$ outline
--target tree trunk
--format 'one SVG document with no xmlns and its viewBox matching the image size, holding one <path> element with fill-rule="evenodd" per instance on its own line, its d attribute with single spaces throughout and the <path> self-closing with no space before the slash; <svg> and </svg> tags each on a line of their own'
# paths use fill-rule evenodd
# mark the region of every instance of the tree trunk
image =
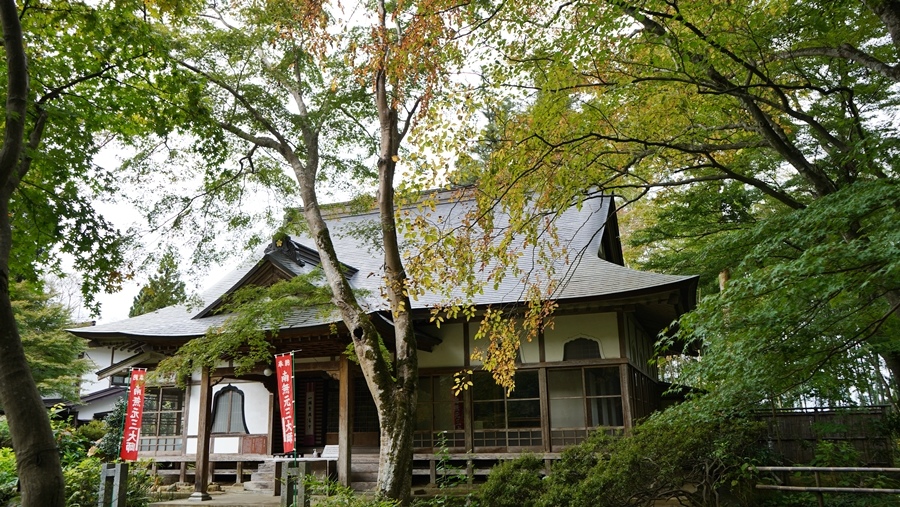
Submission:
<svg viewBox="0 0 900 507">
<path fill-rule="evenodd" d="M 399 500 L 406 506 L 410 500 L 413 457 L 413 437 L 415 429 L 415 400 L 409 396 L 410 391 L 398 387 L 394 390 L 390 403 L 379 405 L 379 416 L 381 425 L 380 432 L 379 469 L 377 486 L 378 494 L 385 497 Z M 413 397 L 416 391 L 412 391 Z"/>
<path fill-rule="evenodd" d="M 0 203 L 0 402 L 7 417 L 13 448 L 16 453 L 18 476 L 22 490 L 22 507 L 62 507 L 64 503 L 64 486 L 58 449 L 50 425 L 49 417 L 34 381 L 26 359 L 12 310 L 9 289 L 8 259 L 10 247 L 11 231 L 9 222 L 7 200 Z"/>
<path fill-rule="evenodd" d="M 318 163 L 318 138 L 310 131 L 306 135 L 306 164 L 291 150 L 283 149 L 282 153 L 291 164 L 299 183 L 305 219 L 316 245 L 327 281 L 333 292 L 333 299 L 351 336 L 358 361 L 378 411 L 381 430 L 378 485 L 378 495 L 398 500 L 405 506 L 410 500 L 413 449 L 412 441 L 415 424 L 415 408 L 417 392 L 417 368 L 416 345 L 409 312 L 409 302 L 403 290 L 395 290 L 405 285 L 405 273 L 400 262 L 399 249 L 393 225 L 386 225 L 382 215 L 382 230 L 386 253 L 386 279 L 395 327 L 395 370 L 382 354 L 381 339 L 367 312 L 360 307 L 352 290 L 341 269 L 329 231 L 320 210 L 315 189 L 315 181 Z M 390 208 L 390 224 L 393 224 L 393 201 L 391 192 L 386 203 L 382 191 L 382 210 Z"/>
<path fill-rule="evenodd" d="M 26 359 L 15 319 L 12 311 L 9 289 L 10 280 L 9 259 L 12 243 L 12 232 L 9 217 L 9 202 L 27 168 L 19 164 L 24 136 L 24 126 L 27 101 L 28 75 L 22 34 L 15 2 L 11 0 L 0 0 L 0 15 L 7 66 L 7 95 L 3 145 L 0 151 L 0 401 L 6 414 L 13 446 L 16 453 L 18 478 L 21 486 L 23 507 L 62 507 L 64 503 L 64 484 L 57 445 L 50 426 L 49 417 L 36 386 Z"/>
</svg>

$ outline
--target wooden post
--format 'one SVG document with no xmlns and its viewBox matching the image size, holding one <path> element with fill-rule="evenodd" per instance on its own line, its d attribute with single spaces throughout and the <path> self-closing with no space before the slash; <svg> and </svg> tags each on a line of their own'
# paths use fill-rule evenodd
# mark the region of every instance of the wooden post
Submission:
<svg viewBox="0 0 900 507">
<path fill-rule="evenodd" d="M 339 366 L 339 396 L 338 447 L 337 470 L 339 484 L 349 487 L 351 483 L 351 455 L 352 433 L 352 403 L 351 399 L 352 389 L 352 380 L 349 360 L 345 355 L 341 355 Z"/>
<path fill-rule="evenodd" d="M 539 387 L 541 424 L 541 428 L 543 444 L 542 449 L 546 452 L 552 452 L 552 445 L 551 420 L 549 398 L 549 392 L 547 376 L 547 368 L 542 367 L 538 370 L 539 374 Z"/>
<path fill-rule="evenodd" d="M 464 389 L 461 394 L 463 401 L 463 419 L 464 445 L 466 452 L 474 452 L 474 429 L 473 406 L 472 402 L 471 389 Z M 464 354 L 464 364 L 467 369 L 470 365 L 470 337 L 469 322 L 463 322 L 463 328 Z"/>
<path fill-rule="evenodd" d="M 824 497 L 822 491 L 817 491 L 816 494 L 817 499 L 818 507 L 824 507 Z M 815 481 L 815 485 L 817 488 L 821 487 L 820 476 L 818 471 L 814 472 Z"/>
<path fill-rule="evenodd" d="M 199 418 L 196 462 L 194 491 L 188 499 L 192 501 L 206 501 L 211 500 L 208 490 L 210 467 L 209 455 L 210 435 L 211 392 L 212 388 L 209 371 L 206 367 L 201 367 L 201 372 L 199 408 Z"/>
<path fill-rule="evenodd" d="M 283 484 L 280 479 L 283 475 L 285 466 L 284 462 L 280 461 L 275 461 L 274 472 L 276 479 L 274 483 L 274 496 L 283 496 L 283 490 L 282 486 Z"/>
<path fill-rule="evenodd" d="M 625 431 L 629 432 L 633 426 L 632 397 L 631 375 L 629 370 L 630 366 L 627 362 L 619 365 L 620 383 L 621 387 L 623 415 Z"/>
<path fill-rule="evenodd" d="M 280 474 L 276 476 L 283 485 L 280 497 L 280 505 L 283 507 L 308 507 L 310 504 L 310 497 L 307 493 L 304 478 L 309 472 L 309 462 L 301 461 L 292 463 L 290 462 L 285 463 Z"/>
<path fill-rule="evenodd" d="M 99 487 L 99 498 L 98 507 L 125 507 L 127 498 L 127 489 L 128 463 L 107 463 L 102 465 L 101 472 L 101 481 Z"/>
</svg>

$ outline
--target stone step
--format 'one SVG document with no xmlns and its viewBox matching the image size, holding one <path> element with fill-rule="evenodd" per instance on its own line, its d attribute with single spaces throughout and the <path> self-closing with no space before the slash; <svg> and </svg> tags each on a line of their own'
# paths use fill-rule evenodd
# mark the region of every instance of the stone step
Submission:
<svg viewBox="0 0 900 507">
<path fill-rule="evenodd" d="M 254 472 L 250 474 L 250 481 L 275 481 L 275 475 L 274 470 L 270 472 Z"/>
<path fill-rule="evenodd" d="M 360 463 L 355 461 L 352 466 L 353 472 L 375 472 L 377 473 L 379 466 L 378 462 L 366 462 Z"/>
<path fill-rule="evenodd" d="M 275 462 L 271 461 L 264 461 L 259 464 L 257 468 L 257 472 L 270 472 L 274 474 L 275 468 Z"/>
<path fill-rule="evenodd" d="M 365 492 L 374 491 L 378 482 L 372 481 L 352 481 L 351 484 L 351 490 L 359 492 Z"/>
<path fill-rule="evenodd" d="M 262 493 L 274 494 L 274 481 L 249 481 L 243 483 L 243 489 L 246 491 Z"/>
</svg>

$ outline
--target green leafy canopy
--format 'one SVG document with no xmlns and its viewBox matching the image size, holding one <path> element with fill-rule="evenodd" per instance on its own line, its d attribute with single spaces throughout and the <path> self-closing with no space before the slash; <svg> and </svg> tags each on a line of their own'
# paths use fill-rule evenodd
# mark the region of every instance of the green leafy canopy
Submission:
<svg viewBox="0 0 900 507">
<path fill-rule="evenodd" d="M 202 337 L 191 340 L 180 348 L 176 354 L 161 361 L 154 373 L 158 378 L 173 375 L 180 384 L 201 368 L 211 369 L 226 360 L 233 361 L 237 375 L 249 372 L 254 366 L 270 363 L 273 347 L 269 339 L 277 335 L 284 321 L 296 312 L 305 312 L 311 316 L 332 315 L 331 292 L 327 285 L 322 283 L 323 275 L 320 269 L 266 286 L 251 286 L 243 287 L 228 295 L 218 313 L 227 315 L 225 322 L 220 326 L 211 329 Z"/>
</svg>

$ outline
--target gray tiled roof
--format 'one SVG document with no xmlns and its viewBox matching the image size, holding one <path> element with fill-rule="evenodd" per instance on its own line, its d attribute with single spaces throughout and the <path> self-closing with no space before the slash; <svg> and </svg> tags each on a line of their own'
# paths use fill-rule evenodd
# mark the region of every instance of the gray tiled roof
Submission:
<svg viewBox="0 0 900 507">
<path fill-rule="evenodd" d="M 554 262 L 556 287 L 551 298 L 559 300 L 618 297 L 645 292 L 662 291 L 695 283 L 696 277 L 676 276 L 637 271 L 601 259 L 598 254 L 612 199 L 605 197 L 585 201 L 580 209 L 573 207 L 556 216 L 555 224 L 561 248 Z M 190 307 L 179 305 L 122 321 L 70 330 L 78 335 L 88 337 L 117 336 L 150 337 L 190 337 L 202 335 L 211 327 L 221 325 L 226 317 L 222 315 L 197 316 L 220 297 L 235 287 L 264 257 L 261 251 L 253 260 L 245 262 L 203 293 L 201 304 Z M 340 261 L 356 269 L 348 278 L 355 288 L 368 291 L 360 303 L 371 311 L 388 310 L 387 302 L 380 297 L 383 259 L 377 245 L 359 231 L 369 225 L 377 225 L 377 212 L 357 214 L 344 214 L 328 219 L 333 241 Z M 473 302 L 478 305 L 523 302 L 526 297 L 520 277 L 507 276 L 497 288 L 489 283 Z M 320 326 L 339 321 L 337 313 L 323 314 L 320 308 L 301 308 L 285 322 L 284 328 L 306 328 Z M 431 214 L 432 219 L 441 216 L 443 226 L 455 225 L 471 203 L 464 201 L 444 201 Z M 518 263 L 523 272 L 532 276 L 546 276 L 542 270 L 535 269 L 530 248 L 523 248 Z M 426 294 L 413 302 L 413 309 L 429 308 L 443 301 L 443 296 Z M 298 273 L 311 268 L 308 264 L 304 267 L 294 264 L 287 256 L 277 253 L 279 262 L 293 266 Z M 300 235 L 292 238 L 297 243 L 314 249 L 314 242 L 307 236 Z M 415 245 L 405 245 L 408 255 L 415 255 Z M 508 224 L 499 216 L 494 224 L 500 228 Z"/>
</svg>

